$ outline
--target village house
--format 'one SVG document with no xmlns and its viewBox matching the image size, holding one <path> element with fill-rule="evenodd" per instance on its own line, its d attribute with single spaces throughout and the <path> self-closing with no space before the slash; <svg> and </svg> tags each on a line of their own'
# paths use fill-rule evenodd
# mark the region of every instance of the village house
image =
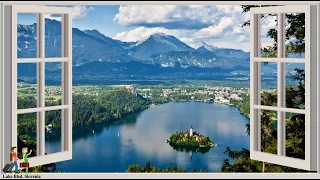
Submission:
<svg viewBox="0 0 320 180">
<path fill-rule="evenodd" d="M 189 134 L 188 130 L 187 130 L 184 135 L 186 138 Z"/>
</svg>

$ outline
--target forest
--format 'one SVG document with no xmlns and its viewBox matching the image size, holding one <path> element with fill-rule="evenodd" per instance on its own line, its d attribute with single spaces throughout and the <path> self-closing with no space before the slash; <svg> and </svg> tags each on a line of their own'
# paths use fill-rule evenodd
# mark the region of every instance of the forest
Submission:
<svg viewBox="0 0 320 180">
<path fill-rule="evenodd" d="M 127 170 L 125 171 L 128 173 L 186 173 L 188 172 L 186 168 L 182 169 L 178 168 L 177 165 L 173 165 L 172 167 L 169 165 L 164 169 L 157 168 L 151 165 L 150 161 L 147 161 L 145 166 L 144 167 L 137 164 L 129 166 Z M 192 172 L 196 172 L 198 171 L 194 168 L 190 171 Z M 208 172 L 201 169 L 199 171 L 200 173 L 204 172 Z"/>
<path fill-rule="evenodd" d="M 117 90 L 104 92 L 98 95 L 85 95 L 81 94 L 73 95 L 73 110 L 72 114 L 73 118 L 73 126 L 82 126 L 87 125 L 107 122 L 119 119 L 123 116 L 136 111 L 142 110 L 148 108 L 150 104 L 149 100 L 146 99 L 139 95 L 132 94 L 129 90 L 124 88 Z M 27 114 L 22 114 L 18 116 L 18 131 L 20 134 L 24 134 L 28 132 L 36 132 L 36 113 L 29 113 Z M 61 110 L 56 110 L 52 111 L 47 111 L 45 115 L 45 125 L 51 124 L 53 128 L 59 128 L 61 125 Z M 18 108 L 22 109 L 26 107 L 30 107 L 30 103 L 36 105 L 36 99 L 33 97 L 27 97 L 23 98 L 18 98 Z M 61 100 L 57 101 L 51 101 L 46 104 L 46 106 L 54 106 L 61 105 Z"/>
</svg>

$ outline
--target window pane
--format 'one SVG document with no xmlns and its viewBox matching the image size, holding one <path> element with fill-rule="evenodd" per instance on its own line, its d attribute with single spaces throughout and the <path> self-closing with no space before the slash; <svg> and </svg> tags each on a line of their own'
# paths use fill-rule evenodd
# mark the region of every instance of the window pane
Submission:
<svg viewBox="0 0 320 180">
<path fill-rule="evenodd" d="M 20 114 L 16 117 L 18 118 L 17 125 L 18 131 L 17 135 L 18 141 L 18 147 L 17 147 L 19 159 L 22 159 L 23 156 L 22 151 L 23 148 L 28 148 L 28 155 L 31 150 L 32 150 L 31 154 L 27 157 L 32 157 L 37 156 L 37 132 L 36 134 L 37 128 L 37 113 L 29 113 L 25 114 Z"/>
<path fill-rule="evenodd" d="M 270 106 L 277 106 L 277 63 L 261 63 L 261 105 Z"/>
<path fill-rule="evenodd" d="M 17 108 L 20 109 L 36 108 L 37 106 L 37 82 L 36 75 L 37 71 L 36 70 L 36 63 L 20 63 L 22 64 L 18 64 L 18 68 L 17 87 L 18 91 L 17 98 Z"/>
<path fill-rule="evenodd" d="M 33 14 L 19 13 L 17 16 L 18 23 L 17 26 L 17 57 L 20 58 L 36 58 L 37 56 L 37 14 Z"/>
<path fill-rule="evenodd" d="M 46 86 L 45 89 L 45 102 L 46 106 L 52 106 L 61 105 L 61 96 L 62 98 L 61 89 L 61 82 L 62 84 L 61 77 L 61 63 L 45 63 L 46 70 L 45 71 L 46 78 L 45 81 Z"/>
<path fill-rule="evenodd" d="M 62 56 L 61 41 L 61 15 L 59 14 L 46 14 L 45 19 L 45 57 L 47 58 L 60 57 Z"/>
<path fill-rule="evenodd" d="M 61 110 L 55 110 L 53 111 L 46 111 L 45 116 L 45 126 L 46 130 L 45 137 L 45 153 L 49 154 L 59 152 L 61 152 Z"/>
<path fill-rule="evenodd" d="M 286 156 L 294 158 L 305 159 L 305 115 L 303 114 L 286 113 Z"/>
<path fill-rule="evenodd" d="M 304 83 L 305 77 L 305 64 L 301 63 L 287 63 L 285 64 L 286 68 L 286 107 L 288 108 L 292 108 L 305 109 L 305 81 Z"/>
<path fill-rule="evenodd" d="M 304 58 L 305 56 L 305 14 L 303 13 L 287 13 L 285 19 L 286 17 L 286 42 L 285 40 L 286 48 L 286 57 L 289 58 Z"/>
<path fill-rule="evenodd" d="M 265 110 L 261 110 L 261 151 L 266 153 L 277 154 L 277 112 L 275 111 Z"/>
<path fill-rule="evenodd" d="M 266 58 L 272 58 L 277 57 L 276 41 L 277 33 L 277 27 L 278 29 L 277 22 L 277 18 L 278 20 L 277 14 L 261 14 L 261 25 L 260 23 L 261 29 L 260 33 L 261 41 L 261 49 L 260 56 Z"/>
</svg>

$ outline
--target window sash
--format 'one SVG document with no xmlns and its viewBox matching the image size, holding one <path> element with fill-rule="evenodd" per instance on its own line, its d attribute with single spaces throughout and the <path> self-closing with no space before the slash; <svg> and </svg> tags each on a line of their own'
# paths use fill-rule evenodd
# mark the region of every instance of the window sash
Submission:
<svg viewBox="0 0 320 180">
<path fill-rule="evenodd" d="M 11 49 L 12 53 L 12 77 L 11 81 L 12 87 L 12 134 L 11 142 L 12 146 L 17 146 L 17 115 L 20 114 L 36 112 L 37 114 L 37 156 L 29 158 L 30 167 L 51 163 L 72 159 L 72 8 L 67 8 L 29 5 L 25 6 L 19 5 L 11 5 L 12 27 L 12 39 L 11 43 L 12 45 Z M 17 109 L 17 67 L 18 63 L 37 63 L 37 108 Z M 37 14 L 37 58 L 17 58 L 17 13 L 33 13 Z M 62 57 L 52 58 L 45 58 L 44 51 L 45 53 L 45 45 L 44 40 L 45 36 L 44 32 L 45 28 L 44 25 L 45 13 L 57 14 L 61 14 L 62 18 L 61 23 L 61 33 Z M 62 82 L 61 86 L 62 94 L 62 105 L 58 106 L 45 107 L 45 65 L 46 62 L 61 62 L 62 66 L 62 72 L 61 76 Z M 56 153 L 45 155 L 45 111 L 61 110 L 61 151 Z"/>
<path fill-rule="evenodd" d="M 68 62 L 69 60 L 69 58 L 18 58 L 17 61 L 17 63 L 39 63 L 54 62 Z"/>
<path fill-rule="evenodd" d="M 316 127 L 317 119 L 317 90 L 317 80 L 316 76 L 317 70 L 317 37 L 317 15 L 317 7 L 309 5 L 291 5 L 287 6 L 263 7 L 250 9 L 251 16 L 250 33 L 251 40 L 250 65 L 250 150 L 250 158 L 256 160 L 308 170 L 312 171 L 316 170 L 317 156 L 317 131 Z M 284 13 L 305 13 L 305 58 L 284 58 L 285 51 L 284 18 Z M 285 108 L 285 72 L 283 63 L 305 63 L 305 109 Z M 289 112 L 305 114 L 305 160 L 298 159 L 285 156 L 285 139 L 286 135 L 285 128 L 285 119 L 284 112 Z M 260 14 L 278 14 L 279 19 L 278 28 L 278 58 L 260 58 Z M 277 92 L 278 100 L 277 107 L 261 106 L 261 62 L 274 62 L 278 64 L 278 94 Z M 278 145 L 278 155 L 261 152 L 261 124 L 260 109 L 268 110 L 273 110 L 278 112 L 278 134 L 277 139 Z"/>
</svg>

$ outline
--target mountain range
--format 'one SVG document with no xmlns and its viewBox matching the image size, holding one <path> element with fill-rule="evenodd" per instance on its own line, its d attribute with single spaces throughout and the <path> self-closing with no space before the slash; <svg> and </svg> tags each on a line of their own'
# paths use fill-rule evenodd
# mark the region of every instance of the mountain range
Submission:
<svg viewBox="0 0 320 180">
<path fill-rule="evenodd" d="M 136 42 L 122 42 L 108 37 L 96 30 L 86 30 L 82 31 L 77 28 L 72 28 L 73 38 L 73 60 L 74 66 L 80 66 L 94 61 L 109 62 L 123 62 L 136 61 L 145 63 L 162 64 L 165 66 L 173 62 L 179 62 L 184 65 L 206 67 L 217 67 L 217 65 L 224 64 L 222 61 L 232 60 L 234 57 L 238 57 L 236 53 L 242 54 L 242 60 L 246 61 L 250 54 L 240 50 L 226 49 L 222 49 L 210 46 L 205 44 L 197 50 L 193 48 L 181 41 L 176 37 L 159 33 L 154 34 L 144 40 Z M 36 23 L 29 25 L 22 25 L 18 24 L 18 58 L 25 58 L 36 57 L 36 30 Z M 49 19 L 45 19 L 45 46 L 46 48 L 45 57 L 61 57 L 61 23 L 58 21 Z M 235 54 L 234 56 L 230 56 L 230 54 Z"/>
<path fill-rule="evenodd" d="M 153 74 L 165 72 L 167 73 L 173 70 L 181 71 L 182 68 L 184 72 L 193 71 L 201 73 L 205 73 L 209 70 L 214 71 L 228 72 L 237 71 L 244 71 L 249 75 L 250 57 L 250 53 L 239 49 L 221 48 L 209 45 L 203 42 L 201 47 L 194 49 L 174 36 L 161 33 L 156 33 L 138 42 L 124 42 L 108 37 L 96 30 L 81 30 L 77 28 L 72 28 L 72 49 L 74 73 L 80 76 L 88 73 L 89 71 L 95 74 L 126 73 L 132 74 L 149 73 Z M 37 32 L 36 23 L 29 25 L 24 25 L 18 24 L 18 48 L 18 58 L 29 58 L 36 57 Z M 61 57 L 61 23 L 55 20 L 45 19 L 45 57 Z M 18 66 L 18 75 L 26 75 L 35 68 L 35 64 Z M 46 69 L 53 72 L 59 70 L 61 66 L 60 63 L 46 63 Z M 123 69 L 131 69 L 129 72 Z M 272 67 L 270 72 L 275 71 Z M 132 65 L 136 66 L 134 69 Z M 144 70 L 137 67 L 144 68 Z"/>
</svg>

